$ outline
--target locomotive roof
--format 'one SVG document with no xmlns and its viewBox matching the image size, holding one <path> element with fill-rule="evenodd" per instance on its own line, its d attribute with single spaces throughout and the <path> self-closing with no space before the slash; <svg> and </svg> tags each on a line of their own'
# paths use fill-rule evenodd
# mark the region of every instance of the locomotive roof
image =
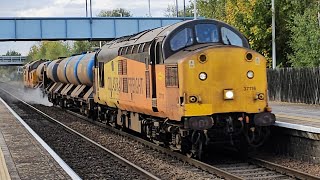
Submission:
<svg viewBox="0 0 320 180">
<path fill-rule="evenodd" d="M 233 27 L 223 22 L 217 20 L 209 19 L 198 19 L 196 20 L 188 20 L 180 22 L 170 25 L 149 30 L 146 30 L 139 33 L 128 36 L 121 37 L 109 42 L 103 46 L 101 50 L 98 54 L 100 58 L 97 58 L 104 61 L 104 59 L 108 61 L 118 56 L 118 52 L 119 48 L 139 44 L 149 42 L 157 38 L 163 38 L 165 42 L 167 38 L 170 39 L 177 32 L 187 27 L 191 27 L 200 24 L 208 23 L 217 25 L 219 27 L 226 27 L 234 32 L 241 38 L 243 43 L 243 47 L 250 48 L 247 39 L 237 30 Z M 174 53 L 169 51 L 169 54 L 165 55 L 166 58 Z M 168 46 L 168 41 L 163 46 Z"/>
</svg>

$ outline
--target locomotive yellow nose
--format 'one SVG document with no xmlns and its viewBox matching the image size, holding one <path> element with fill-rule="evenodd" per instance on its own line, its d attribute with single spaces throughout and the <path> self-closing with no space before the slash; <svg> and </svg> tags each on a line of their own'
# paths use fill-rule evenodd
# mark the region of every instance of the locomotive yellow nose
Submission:
<svg viewBox="0 0 320 180">
<path fill-rule="evenodd" d="M 179 83 L 180 97 L 193 97 L 191 96 L 201 97 L 201 101 L 197 101 L 193 98 L 187 100 L 181 112 L 186 116 L 195 116 L 211 115 L 216 113 L 239 112 L 256 113 L 264 111 L 267 106 L 267 102 L 265 95 L 267 92 L 266 65 L 266 61 L 264 57 L 257 53 L 246 49 L 235 47 L 214 47 L 206 49 L 202 52 L 197 52 L 179 63 Z"/>
</svg>

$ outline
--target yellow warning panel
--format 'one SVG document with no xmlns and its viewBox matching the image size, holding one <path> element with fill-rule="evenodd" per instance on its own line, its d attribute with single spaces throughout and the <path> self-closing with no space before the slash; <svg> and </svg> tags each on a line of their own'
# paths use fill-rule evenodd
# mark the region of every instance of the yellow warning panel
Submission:
<svg viewBox="0 0 320 180">
<path fill-rule="evenodd" d="M 0 147 L 0 180 L 11 180 L 6 164 L 3 153 Z"/>
</svg>

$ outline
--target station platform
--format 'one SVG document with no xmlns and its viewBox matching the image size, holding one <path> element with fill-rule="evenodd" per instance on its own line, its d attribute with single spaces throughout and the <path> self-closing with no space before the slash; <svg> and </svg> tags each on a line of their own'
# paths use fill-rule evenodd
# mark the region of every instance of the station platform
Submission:
<svg viewBox="0 0 320 180">
<path fill-rule="evenodd" d="M 53 152 L 51 148 L 44 143 L 41 138 L 32 131 L 10 107 L 0 98 L 0 179 L 3 180 L 36 179 L 79 179 L 75 173 Z"/>
<path fill-rule="evenodd" d="M 269 104 L 272 108 L 272 112 L 276 115 L 276 126 L 303 131 L 313 133 L 320 134 L 320 106 L 318 105 L 296 104 L 296 103 L 274 102 L 269 102 Z"/>
</svg>

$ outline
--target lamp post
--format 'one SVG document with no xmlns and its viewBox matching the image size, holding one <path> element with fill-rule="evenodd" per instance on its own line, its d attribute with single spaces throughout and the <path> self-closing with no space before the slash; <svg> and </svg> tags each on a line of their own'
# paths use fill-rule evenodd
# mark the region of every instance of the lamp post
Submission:
<svg viewBox="0 0 320 180">
<path fill-rule="evenodd" d="M 176 17 L 179 17 L 179 13 L 178 4 L 178 0 L 176 0 Z"/>
<path fill-rule="evenodd" d="M 276 45 L 275 38 L 276 34 L 275 29 L 276 31 L 275 26 L 275 11 L 274 0 L 272 0 L 272 68 L 275 69 L 276 67 Z"/>
<path fill-rule="evenodd" d="M 90 0 L 90 16 L 92 20 L 92 1 Z"/>
<path fill-rule="evenodd" d="M 184 11 L 183 9 L 184 18 L 185 20 L 186 14 L 186 9 L 185 4 L 185 0 L 183 0 L 183 5 Z"/>
<path fill-rule="evenodd" d="M 88 2 L 87 1 L 89 0 L 86 0 L 86 17 L 88 17 Z"/>
<path fill-rule="evenodd" d="M 196 6 L 197 0 L 194 0 L 194 19 L 197 19 L 197 7 Z"/>
<path fill-rule="evenodd" d="M 148 6 L 149 10 L 148 8 L 149 12 L 149 17 L 151 17 L 150 2 L 150 0 L 148 0 Z"/>
</svg>

